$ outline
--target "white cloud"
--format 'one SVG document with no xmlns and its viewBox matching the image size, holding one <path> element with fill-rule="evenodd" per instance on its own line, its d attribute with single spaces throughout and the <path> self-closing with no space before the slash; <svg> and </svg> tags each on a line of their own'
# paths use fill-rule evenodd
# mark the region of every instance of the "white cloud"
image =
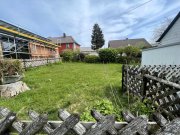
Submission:
<svg viewBox="0 0 180 135">
<path fill-rule="evenodd" d="M 16 25 L 17 24 L 31 31 L 44 36 L 60 36 L 64 32 L 74 37 L 76 41 L 80 43 L 84 46 L 90 46 L 91 34 L 94 23 L 98 23 L 104 32 L 104 36 L 106 41 L 106 47 L 108 41 L 114 39 L 118 39 L 123 38 L 129 36 L 134 38 L 143 37 L 149 39 L 153 28 L 160 24 L 164 17 L 168 16 L 173 17 L 179 10 L 180 4 L 180 0 L 153 0 L 142 6 L 138 7 L 140 5 L 148 1 L 149 0 L 143 0 L 139 1 L 133 0 L 115 0 L 111 1 L 107 0 L 57 0 L 49 1 L 51 0 L 30 0 L 32 1 L 17 0 L 10 9 L 8 4 L 13 2 L 10 0 L 1 0 L 0 11 L 0 18 L 7 20 Z"/>
</svg>

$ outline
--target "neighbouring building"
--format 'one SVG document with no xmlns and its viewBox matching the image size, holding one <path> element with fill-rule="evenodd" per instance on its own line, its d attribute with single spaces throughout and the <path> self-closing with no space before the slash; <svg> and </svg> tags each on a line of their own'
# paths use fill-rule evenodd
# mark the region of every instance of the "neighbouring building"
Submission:
<svg viewBox="0 0 180 135">
<path fill-rule="evenodd" d="M 148 48 L 152 46 L 147 42 L 149 41 L 145 41 L 147 40 L 143 38 L 133 39 L 129 39 L 127 38 L 123 40 L 110 40 L 108 43 L 108 48 L 123 48 L 128 46 L 132 46 L 140 48 Z"/>
<path fill-rule="evenodd" d="M 80 44 L 77 43 L 72 36 L 66 36 L 65 32 L 62 37 L 49 37 L 48 39 L 52 40 L 53 43 L 58 45 L 59 46 L 58 49 L 60 55 L 64 50 L 68 49 L 72 49 L 70 50 L 75 51 L 80 49 Z"/>
<path fill-rule="evenodd" d="M 164 32 L 157 41 L 158 45 L 155 47 L 147 49 L 144 49 L 142 52 L 142 60 L 141 64 L 144 65 L 180 65 L 180 11 L 177 15 Z"/>
<path fill-rule="evenodd" d="M 81 47 L 80 50 L 80 52 L 85 54 L 92 55 L 96 55 L 97 57 L 98 54 L 96 50 L 91 49 L 91 47 Z"/>
<path fill-rule="evenodd" d="M 58 54 L 57 45 L 52 42 L 52 41 L 48 39 L 33 33 L 19 27 L 0 20 L 0 45 L 2 49 L 3 57 L 8 58 L 24 59 L 39 58 L 51 58 L 60 56 Z"/>
</svg>

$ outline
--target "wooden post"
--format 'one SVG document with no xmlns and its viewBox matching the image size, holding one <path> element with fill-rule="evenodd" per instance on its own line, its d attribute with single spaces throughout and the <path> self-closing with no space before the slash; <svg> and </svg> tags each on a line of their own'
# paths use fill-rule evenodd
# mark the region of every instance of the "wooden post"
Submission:
<svg viewBox="0 0 180 135">
<path fill-rule="evenodd" d="M 124 86 L 124 63 L 122 66 L 122 92 L 125 93 Z"/>
<path fill-rule="evenodd" d="M 27 60 L 23 59 L 24 68 L 26 71 L 26 61 Z"/>
<path fill-rule="evenodd" d="M 47 65 L 49 62 L 47 57 L 47 59 Z"/>
<path fill-rule="evenodd" d="M 147 88 L 146 90 L 147 83 L 147 79 L 143 74 L 143 79 L 141 87 L 141 91 L 142 101 L 145 99 L 146 95 L 146 92 Z"/>
<path fill-rule="evenodd" d="M 1 40 L 0 42 L 0 59 L 3 59 L 3 55 L 2 46 Z"/>
</svg>

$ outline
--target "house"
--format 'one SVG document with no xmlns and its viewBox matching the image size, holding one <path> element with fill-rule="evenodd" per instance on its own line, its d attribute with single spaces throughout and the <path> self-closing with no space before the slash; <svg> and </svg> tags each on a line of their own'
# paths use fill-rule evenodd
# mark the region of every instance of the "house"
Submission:
<svg viewBox="0 0 180 135">
<path fill-rule="evenodd" d="M 147 49 L 144 49 L 142 52 L 142 60 L 141 64 L 144 65 L 180 65 L 180 11 L 170 24 L 157 41 L 158 45 L 155 47 Z"/>
<path fill-rule="evenodd" d="M 64 50 L 68 49 L 71 49 L 73 51 L 79 50 L 80 48 L 80 44 L 77 43 L 72 36 L 66 36 L 65 32 L 62 37 L 49 37 L 50 41 L 51 39 L 53 43 L 58 45 L 58 50 L 60 55 Z"/>
<path fill-rule="evenodd" d="M 147 48 L 152 46 L 143 38 L 133 39 L 127 39 L 129 38 L 122 40 L 110 40 L 108 43 L 108 48 L 123 48 L 128 46 L 132 46 L 140 48 Z"/>
<path fill-rule="evenodd" d="M 58 57 L 57 48 L 58 46 L 55 44 L 51 42 L 52 41 L 48 39 L 38 35 L 26 30 L 14 25 L 1 20 L 0 21 L 0 45 L 2 49 L 3 57 L 8 58 L 24 59 L 43 58 L 51 58 Z"/>
<path fill-rule="evenodd" d="M 94 55 L 98 56 L 98 54 L 96 50 L 91 49 L 91 47 L 81 47 L 80 50 L 80 52 L 86 54 L 90 55 Z"/>
</svg>

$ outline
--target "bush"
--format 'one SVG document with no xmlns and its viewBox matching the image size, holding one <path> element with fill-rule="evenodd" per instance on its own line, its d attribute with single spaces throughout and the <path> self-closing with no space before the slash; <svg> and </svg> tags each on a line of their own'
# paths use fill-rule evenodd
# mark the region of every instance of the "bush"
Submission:
<svg viewBox="0 0 180 135">
<path fill-rule="evenodd" d="M 86 55 L 84 61 L 87 63 L 98 63 L 99 61 L 99 57 L 95 55 Z"/>
<path fill-rule="evenodd" d="M 118 52 L 116 49 L 108 48 L 104 49 L 100 49 L 99 51 L 99 55 L 101 62 L 107 63 L 110 62 L 116 62 L 116 59 Z"/>
<path fill-rule="evenodd" d="M 140 55 L 141 51 L 139 48 L 131 46 L 128 46 L 124 48 L 124 53 L 126 53 L 128 57 L 138 57 L 136 56 Z"/>
<path fill-rule="evenodd" d="M 79 61 L 82 61 L 83 62 L 85 58 L 86 55 L 83 53 L 79 53 Z"/>
<path fill-rule="evenodd" d="M 2 83 L 1 80 L 2 77 L 5 76 L 10 76 L 19 74 L 20 76 L 23 72 L 23 68 L 21 62 L 18 60 L 4 59 L 6 60 L 0 60 L 0 84 Z"/>
<path fill-rule="evenodd" d="M 73 51 L 72 61 L 74 62 L 78 62 L 79 60 L 79 51 L 75 51 L 74 53 Z"/>
<path fill-rule="evenodd" d="M 71 50 L 64 50 L 62 54 L 61 55 L 63 59 L 61 60 L 66 61 L 68 61 L 66 62 L 72 61 L 73 57 L 73 51 Z"/>
<path fill-rule="evenodd" d="M 117 63 L 126 64 L 133 64 L 140 63 L 140 58 L 131 57 L 125 56 L 117 56 L 116 61 Z"/>
<path fill-rule="evenodd" d="M 123 56 L 117 56 L 116 61 L 117 63 L 126 64 L 127 62 L 127 57 Z"/>
<path fill-rule="evenodd" d="M 4 59 L 6 60 L 0 60 L 0 76 L 2 76 L 2 74 L 9 76 L 13 75 L 20 74 L 23 72 L 23 68 L 21 62 L 18 60 Z"/>
</svg>

